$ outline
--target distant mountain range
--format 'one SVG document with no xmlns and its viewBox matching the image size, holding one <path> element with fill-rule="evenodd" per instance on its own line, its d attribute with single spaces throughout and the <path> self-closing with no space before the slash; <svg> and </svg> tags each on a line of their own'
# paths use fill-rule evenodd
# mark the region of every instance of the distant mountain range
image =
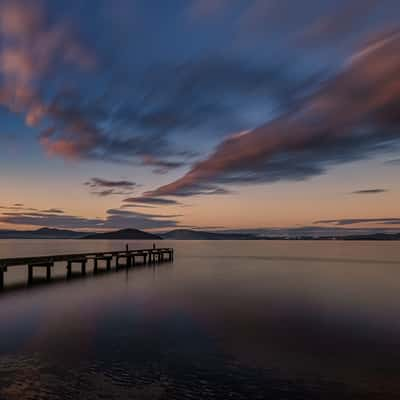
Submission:
<svg viewBox="0 0 400 400">
<path fill-rule="evenodd" d="M 91 234 L 84 237 L 82 239 L 97 240 L 99 239 L 106 240 L 159 240 L 163 239 L 160 236 L 149 233 L 135 229 L 125 229 L 121 230 L 103 233 Z"/>
<path fill-rule="evenodd" d="M 178 229 L 162 234 L 163 239 L 174 240 L 256 240 L 260 239 L 257 236 L 249 234 L 233 233 L 224 233 L 210 232 L 200 231 L 185 229 Z"/>
<path fill-rule="evenodd" d="M 387 241 L 400 240 L 400 233 L 389 234 L 387 233 L 375 233 L 363 235 L 333 236 L 314 238 L 316 237 L 306 236 L 294 238 L 274 237 L 262 237 L 250 234 L 240 233 L 213 232 L 185 229 L 178 229 L 158 235 L 135 229 L 125 229 L 102 233 L 96 233 L 80 232 L 68 230 L 45 228 L 28 231 L 6 230 L 0 230 L 0 239 L 82 239 L 95 240 L 99 239 L 108 240 L 207 240 L 338 240 L 359 241 L 363 240 L 376 241 Z"/>
<path fill-rule="evenodd" d="M 77 239 L 81 238 L 89 233 L 75 232 L 77 231 L 45 228 L 41 228 L 41 229 L 30 231 L 6 230 L 0 230 L 0 239 Z"/>
</svg>

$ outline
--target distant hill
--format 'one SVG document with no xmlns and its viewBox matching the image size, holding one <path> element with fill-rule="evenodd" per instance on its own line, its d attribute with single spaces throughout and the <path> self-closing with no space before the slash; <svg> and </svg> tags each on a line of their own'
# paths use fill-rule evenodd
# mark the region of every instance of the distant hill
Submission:
<svg viewBox="0 0 400 400">
<path fill-rule="evenodd" d="M 122 229 L 124 230 L 119 230 L 111 232 L 92 234 L 83 237 L 83 239 L 98 240 L 98 239 L 109 240 L 159 240 L 163 239 L 159 236 L 142 231 L 135 229 Z"/>
<path fill-rule="evenodd" d="M 207 232 L 203 231 L 198 231 L 186 229 L 178 229 L 160 235 L 165 239 L 174 240 L 259 240 L 256 236 L 250 234 L 228 233 Z"/>
<path fill-rule="evenodd" d="M 79 239 L 132 240 L 158 240 L 162 239 L 177 240 L 334 240 L 357 241 L 389 241 L 400 240 L 400 233 L 376 233 L 360 235 L 334 236 L 323 236 L 319 237 L 303 236 L 294 238 L 274 237 L 265 237 L 242 233 L 211 232 L 186 229 L 177 229 L 163 234 L 157 235 L 134 229 L 126 229 L 103 233 L 92 233 L 50 228 L 39 228 L 41 229 L 27 231 L 9 230 L 0 230 L 0 239 Z"/>
<path fill-rule="evenodd" d="M 376 234 L 360 235 L 356 235 L 346 236 L 336 239 L 347 240 L 356 240 L 360 241 L 364 240 L 381 241 L 387 241 L 400 240 L 400 233 L 391 234 L 381 233 L 374 233 Z"/>
<path fill-rule="evenodd" d="M 89 233 L 76 232 L 76 231 L 56 229 L 46 228 L 41 228 L 37 230 L 26 231 L 8 230 L 0 230 L 0 239 L 78 239 L 88 234 Z"/>
</svg>

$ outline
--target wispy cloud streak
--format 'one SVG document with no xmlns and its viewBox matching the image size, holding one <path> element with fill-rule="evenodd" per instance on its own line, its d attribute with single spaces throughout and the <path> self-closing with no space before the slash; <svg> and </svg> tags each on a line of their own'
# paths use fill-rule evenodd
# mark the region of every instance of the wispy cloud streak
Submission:
<svg viewBox="0 0 400 400">
<path fill-rule="evenodd" d="M 150 196 L 174 195 L 197 186 L 207 184 L 233 183 L 240 184 L 286 180 L 301 180 L 324 173 L 333 165 L 362 159 L 390 149 L 399 144 L 400 121 L 399 117 L 400 87 L 397 82 L 400 71 L 400 32 L 394 31 L 380 36 L 370 41 L 351 57 L 341 73 L 334 78 L 326 82 L 322 88 L 308 99 L 295 111 L 282 116 L 252 131 L 232 136 L 222 142 L 210 156 L 197 164 L 182 178 L 149 193 Z"/>
<path fill-rule="evenodd" d="M 0 213 L 0 223 L 18 226 L 28 226 L 45 227 L 69 229 L 98 230 L 121 229 L 125 228 L 148 229 L 173 228 L 179 225 L 179 219 L 180 215 L 173 215 L 142 213 L 115 209 L 111 209 L 106 212 L 105 218 L 86 218 L 78 216 L 66 214 L 44 212 L 22 211 L 6 212 Z"/>
<path fill-rule="evenodd" d="M 116 180 L 116 181 L 99 178 L 95 177 L 84 183 L 91 189 L 91 193 L 98 196 L 103 197 L 114 195 L 130 195 L 137 186 L 138 185 L 134 182 L 126 180 Z"/>
<path fill-rule="evenodd" d="M 381 189 L 378 188 L 374 189 L 370 189 L 358 190 L 351 193 L 353 194 L 368 195 L 372 194 L 370 195 L 376 194 L 380 194 L 388 192 L 388 190 L 386 189 Z"/>
<path fill-rule="evenodd" d="M 176 205 L 180 204 L 176 200 L 164 198 L 156 197 L 155 198 L 143 196 L 138 196 L 140 197 L 132 197 L 124 199 L 124 202 L 127 203 L 138 205 L 155 205 L 159 206 L 172 205 Z"/>
</svg>

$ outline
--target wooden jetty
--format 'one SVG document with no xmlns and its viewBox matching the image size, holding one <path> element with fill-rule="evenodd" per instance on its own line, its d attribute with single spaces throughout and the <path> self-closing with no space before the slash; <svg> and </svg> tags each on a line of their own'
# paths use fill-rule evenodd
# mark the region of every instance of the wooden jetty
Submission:
<svg viewBox="0 0 400 400">
<path fill-rule="evenodd" d="M 34 282 L 34 271 L 38 269 L 46 269 L 46 279 L 50 282 L 52 269 L 56 263 L 66 262 L 67 278 L 72 277 L 73 267 L 77 265 L 80 269 L 81 275 L 86 275 L 88 262 L 92 261 L 94 274 L 98 273 L 100 262 L 104 264 L 107 271 L 112 270 L 112 260 L 115 259 L 115 268 L 117 269 L 133 267 L 137 265 L 142 265 L 160 263 L 167 261 L 173 261 L 174 255 L 174 249 L 170 248 L 157 248 L 134 250 L 129 250 L 128 245 L 124 251 L 96 252 L 72 254 L 64 254 L 48 256 L 15 258 L 0 259 L 0 290 L 4 288 L 4 277 L 9 268 L 17 266 L 27 266 L 28 285 Z M 119 262 L 124 259 L 123 263 Z"/>
</svg>

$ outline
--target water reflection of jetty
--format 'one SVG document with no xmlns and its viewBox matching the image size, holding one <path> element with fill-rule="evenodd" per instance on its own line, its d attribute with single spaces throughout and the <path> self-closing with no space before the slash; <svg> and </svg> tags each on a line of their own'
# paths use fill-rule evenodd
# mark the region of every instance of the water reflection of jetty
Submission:
<svg viewBox="0 0 400 400">
<path fill-rule="evenodd" d="M 87 271 L 87 266 L 90 261 L 93 266 L 93 273 L 96 274 L 101 269 L 108 271 L 112 270 L 113 261 L 116 269 L 129 268 L 139 265 L 154 264 L 169 261 L 173 261 L 174 255 L 174 249 L 170 248 L 157 248 L 134 250 L 129 250 L 128 245 L 124 251 L 96 252 L 47 256 L 18 258 L 0 259 L 0 289 L 4 288 L 4 276 L 10 267 L 19 266 L 27 266 L 28 284 L 32 284 L 34 279 L 34 271 L 37 269 L 46 269 L 46 279 L 50 282 L 52 270 L 56 263 L 65 262 L 67 278 L 72 276 L 73 268 L 77 268 L 82 275 L 86 275 Z"/>
</svg>

